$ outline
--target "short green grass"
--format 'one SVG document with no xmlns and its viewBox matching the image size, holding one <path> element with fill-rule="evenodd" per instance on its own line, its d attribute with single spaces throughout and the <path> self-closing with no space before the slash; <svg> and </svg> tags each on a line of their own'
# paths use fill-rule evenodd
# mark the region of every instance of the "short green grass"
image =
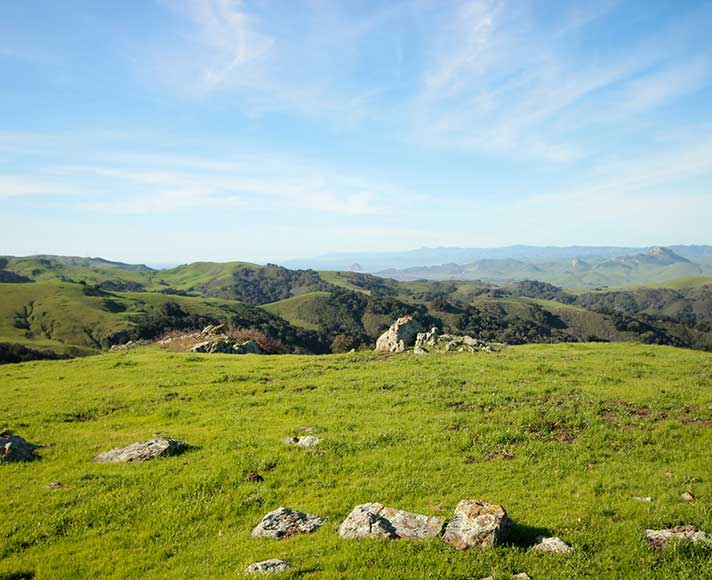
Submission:
<svg viewBox="0 0 712 580">
<path fill-rule="evenodd" d="M 328 300 L 331 295 L 329 292 L 312 292 L 260 306 L 265 310 L 288 321 L 292 325 L 311 330 L 318 330 L 321 328 L 320 323 L 322 319 L 330 314 L 328 311 Z"/>
<path fill-rule="evenodd" d="M 535 580 L 582 578 L 712 578 L 712 548 L 679 547 L 663 553 L 651 552 L 641 537 L 645 528 L 690 523 L 712 532 L 712 354 L 632 344 L 568 344 L 516 346 L 494 354 L 384 355 L 373 353 L 311 357 L 224 356 L 167 353 L 154 347 L 65 361 L 45 361 L 0 367 L 1 424 L 43 447 L 38 461 L 0 466 L 0 577 L 34 572 L 36 579 L 98 578 L 115 579 L 239 578 L 248 563 L 274 557 L 290 560 L 295 570 L 284 578 L 353 579 L 478 579 L 493 573 L 497 579 L 525 571 Z M 461 498 L 479 498 L 505 505 L 517 525 L 511 543 L 492 550 L 457 552 L 440 541 L 340 540 L 335 528 L 356 504 L 373 501 L 412 511 L 448 517 Z M 181 456 L 140 464 L 95 464 L 90 459 L 102 450 L 149 438 L 156 434 L 174 436 L 195 447 Z M 326 517 L 327 522 L 317 533 L 281 541 L 251 538 L 250 531 L 265 513 L 282 505 Z M 525 546 L 539 533 L 558 535 L 577 549 L 571 557 L 531 553 Z M 306 426 L 315 427 L 324 444 L 311 450 L 286 447 L 279 440 Z M 265 476 L 262 484 L 244 481 L 252 470 Z M 678 499 L 685 490 L 699 498 L 691 504 Z M 655 496 L 654 503 L 637 503 L 632 496 Z M 45 487 L 55 479 L 65 486 L 54 490 Z"/>
</svg>

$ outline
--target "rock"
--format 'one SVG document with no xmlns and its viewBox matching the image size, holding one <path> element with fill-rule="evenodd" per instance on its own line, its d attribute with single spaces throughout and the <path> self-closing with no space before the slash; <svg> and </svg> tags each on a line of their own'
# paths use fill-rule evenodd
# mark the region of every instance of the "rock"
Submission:
<svg viewBox="0 0 712 580">
<path fill-rule="evenodd" d="M 532 550 L 540 552 L 549 553 L 565 554 L 573 552 L 574 550 L 571 546 L 562 541 L 559 537 L 551 537 L 537 536 L 536 543 L 532 546 Z"/>
<path fill-rule="evenodd" d="M 681 494 L 680 499 L 683 501 L 690 502 L 694 502 L 696 498 L 695 497 L 692 493 L 688 492 L 685 492 Z"/>
<path fill-rule="evenodd" d="M 699 542 L 709 542 L 711 538 L 710 535 L 691 525 L 685 525 L 659 530 L 646 529 L 645 534 L 645 538 L 653 549 L 658 550 L 662 550 L 668 547 L 670 543 L 676 541 L 696 543 Z"/>
<path fill-rule="evenodd" d="M 445 333 L 441 334 L 437 328 L 432 328 L 431 331 L 418 333 L 415 343 L 414 349 L 414 353 L 419 354 L 424 354 L 434 352 L 493 352 L 498 350 L 505 346 L 500 343 L 488 343 L 467 335 L 457 336 Z"/>
<path fill-rule="evenodd" d="M 418 333 L 416 339 L 415 346 L 421 348 L 435 345 L 439 334 L 439 330 L 434 326 L 430 331 Z"/>
<path fill-rule="evenodd" d="M 655 501 L 655 497 L 646 496 L 642 497 L 638 496 L 633 496 L 635 497 L 631 498 L 637 501 L 650 503 Z"/>
<path fill-rule="evenodd" d="M 531 580 L 530 576 L 526 573 L 522 572 L 517 574 L 512 575 L 512 579 L 515 580 Z"/>
<path fill-rule="evenodd" d="M 414 344 L 417 334 L 423 330 L 422 325 L 411 316 L 409 315 L 397 319 L 390 327 L 390 328 L 379 337 L 376 344 L 376 351 L 383 352 L 403 352 L 410 346 Z"/>
<path fill-rule="evenodd" d="M 32 444 L 23 438 L 16 435 L 10 430 L 5 430 L 0 433 L 0 464 L 5 463 L 21 461 L 30 461 L 39 457 L 33 452 L 41 446 Z"/>
<path fill-rule="evenodd" d="M 406 539 L 410 540 L 437 537 L 441 532 L 445 523 L 442 518 L 412 513 L 382 505 L 374 502 L 356 506 L 339 527 L 339 536 L 348 539 L 360 539 L 374 537 L 383 537 L 391 539 Z"/>
<path fill-rule="evenodd" d="M 210 335 L 223 334 L 226 330 L 225 324 L 219 324 L 217 325 L 209 325 L 204 328 L 201 332 L 202 335 Z"/>
<path fill-rule="evenodd" d="M 256 472 L 252 472 L 246 476 L 244 480 L 248 482 L 260 482 L 264 481 L 264 478 L 258 473 Z"/>
<path fill-rule="evenodd" d="M 311 435 L 301 437 L 299 436 L 292 437 L 288 437 L 282 440 L 283 444 L 292 445 L 300 447 L 309 447 L 317 445 L 321 442 L 321 438 Z"/>
<path fill-rule="evenodd" d="M 301 512 L 295 511 L 285 507 L 280 507 L 275 510 L 265 515 L 256 527 L 252 530 L 252 537 L 259 538 L 264 537 L 276 539 L 285 539 L 295 535 L 311 533 L 315 531 L 324 524 L 324 519 L 319 517 Z"/>
<path fill-rule="evenodd" d="M 233 351 L 237 354 L 262 354 L 263 352 L 259 345 L 253 340 L 249 340 L 247 341 L 233 346 Z"/>
<path fill-rule="evenodd" d="M 455 510 L 452 519 L 448 524 L 442 537 L 443 541 L 453 546 L 459 551 L 473 547 L 491 547 L 495 545 L 508 534 L 513 523 L 508 517 L 506 511 L 502 506 L 477 500 L 461 500 Z"/>
<path fill-rule="evenodd" d="M 191 352 L 203 353 L 240 354 L 263 354 L 262 350 L 256 342 L 252 340 L 244 341 L 240 341 L 224 336 L 226 337 L 214 338 L 200 342 L 191 348 Z"/>
<path fill-rule="evenodd" d="M 274 574 L 287 571 L 293 567 L 286 561 L 278 559 L 270 559 L 263 561 L 254 563 L 247 567 L 244 574 Z"/>
<path fill-rule="evenodd" d="M 100 462 L 141 462 L 150 460 L 159 457 L 177 455 L 189 447 L 185 443 L 171 439 L 158 438 L 148 441 L 135 443 L 123 448 L 117 448 L 100 454 L 95 457 L 93 461 Z"/>
</svg>

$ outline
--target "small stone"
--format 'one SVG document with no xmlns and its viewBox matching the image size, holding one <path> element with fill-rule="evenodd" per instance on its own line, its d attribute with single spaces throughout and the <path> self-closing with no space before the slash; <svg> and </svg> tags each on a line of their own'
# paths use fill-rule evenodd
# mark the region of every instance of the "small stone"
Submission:
<svg viewBox="0 0 712 580">
<path fill-rule="evenodd" d="M 287 571 L 293 567 L 286 561 L 278 559 L 270 559 L 263 561 L 254 563 L 247 567 L 244 574 L 274 574 Z"/>
<path fill-rule="evenodd" d="M 28 442 L 21 437 L 16 435 L 11 430 L 5 430 L 0 433 L 0 464 L 5 463 L 21 461 L 30 461 L 38 458 L 35 452 L 40 446 Z"/>
<path fill-rule="evenodd" d="M 339 527 L 339 536 L 348 539 L 358 539 L 374 537 L 384 537 L 390 539 L 406 539 L 411 540 L 435 537 L 441 533 L 445 522 L 442 518 L 412 513 L 397 509 L 386 507 L 382 504 L 374 502 L 356 506 Z"/>
<path fill-rule="evenodd" d="M 681 494 L 680 499 L 683 501 L 690 502 L 694 502 L 696 498 L 695 497 L 692 493 L 688 492 L 685 492 Z"/>
<path fill-rule="evenodd" d="M 256 527 L 252 530 L 252 536 L 256 538 L 266 537 L 276 539 L 285 539 L 295 535 L 311 533 L 315 531 L 324 524 L 324 519 L 316 516 L 297 511 L 294 511 L 286 507 L 280 507 L 275 510 L 265 515 Z"/>
<path fill-rule="evenodd" d="M 48 489 L 58 489 L 63 487 L 63 485 L 61 482 L 57 481 L 50 482 L 47 486 Z"/>
<path fill-rule="evenodd" d="M 299 436 L 292 437 L 288 437 L 282 440 L 283 444 L 292 445 L 300 447 L 311 447 L 316 445 L 320 443 L 321 439 L 315 436 L 311 435 L 301 437 Z"/>
<path fill-rule="evenodd" d="M 135 443 L 126 447 L 113 449 L 109 451 L 101 453 L 94 458 L 94 462 L 141 462 L 151 460 L 158 457 L 177 455 L 189 447 L 183 442 L 171 439 L 157 438 L 149 441 Z"/>
<path fill-rule="evenodd" d="M 258 473 L 256 472 L 252 472 L 246 476 L 244 480 L 248 482 L 260 482 L 264 481 L 264 478 Z"/>
<path fill-rule="evenodd" d="M 574 550 L 571 546 L 562 541 L 559 537 L 551 537 L 537 536 L 536 543 L 532 546 L 532 550 L 545 553 L 551 553 L 564 554 L 573 552 Z"/>
<path fill-rule="evenodd" d="M 442 537 L 443 541 L 460 550 L 476 547 L 486 548 L 494 546 L 507 535 L 511 528 L 512 522 L 508 517 L 504 507 L 478 500 L 461 500 L 455 510 L 452 519 L 448 524 Z"/>
<path fill-rule="evenodd" d="M 530 576 L 526 573 L 522 572 L 517 574 L 512 575 L 512 578 L 518 580 L 531 580 Z"/>
<path fill-rule="evenodd" d="M 710 542 L 710 535 L 691 525 L 685 525 L 659 530 L 655 530 L 649 529 L 645 530 L 645 538 L 653 549 L 658 550 L 663 550 L 667 548 L 671 542 L 677 541 L 694 543 L 701 542 Z"/>
</svg>

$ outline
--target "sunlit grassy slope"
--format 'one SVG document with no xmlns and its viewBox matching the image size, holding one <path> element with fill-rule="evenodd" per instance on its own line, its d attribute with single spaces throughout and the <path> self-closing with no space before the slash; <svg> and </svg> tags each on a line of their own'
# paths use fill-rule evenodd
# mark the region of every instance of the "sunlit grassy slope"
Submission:
<svg viewBox="0 0 712 580">
<path fill-rule="evenodd" d="M 82 285 L 51 281 L 25 284 L 0 284 L 0 342 L 6 342 L 51 349 L 61 353 L 87 354 L 100 350 L 109 334 L 132 328 L 137 316 L 158 311 L 166 303 L 178 304 L 186 313 L 213 317 L 222 320 L 237 316 L 257 321 L 267 316 L 260 309 L 238 302 L 212 298 L 175 296 L 148 292 L 96 293 Z"/>
<path fill-rule="evenodd" d="M 517 346 L 495 354 L 410 355 L 355 354 L 314 357 L 272 357 L 172 354 L 151 348 L 73 360 L 24 363 L 0 368 L 1 425 L 45 446 L 35 463 L 0 465 L 0 576 L 31 572 L 41 580 L 74 578 L 235 579 L 253 561 L 276 557 L 291 560 L 295 570 L 285 578 L 354 579 L 467 579 L 525 571 L 534 579 L 611 578 L 712 578 L 712 550 L 700 547 L 652 553 L 641 538 L 644 528 L 690 523 L 712 532 L 712 354 L 631 344 Z M 461 498 L 479 498 L 504 504 L 517 525 L 511 543 L 490 551 L 457 552 L 436 539 L 418 543 L 340 540 L 335 529 L 355 504 L 371 501 L 447 518 Z M 100 451 L 149 438 L 155 434 L 170 435 L 196 446 L 184 455 L 141 464 L 95 464 L 90 459 Z M 328 523 L 316 533 L 283 541 L 250 538 L 251 529 L 265 513 L 282 505 L 324 516 Z M 525 547 L 539 533 L 558 535 L 577 549 L 572 556 L 534 554 Z M 284 447 L 279 440 L 311 425 L 324 442 L 312 450 Z M 244 481 L 252 470 L 265 476 L 262 484 Z M 699 498 L 691 504 L 678 499 L 685 490 Z M 654 503 L 638 503 L 632 496 L 655 496 Z M 62 489 L 46 489 L 51 481 L 61 481 Z"/>
</svg>

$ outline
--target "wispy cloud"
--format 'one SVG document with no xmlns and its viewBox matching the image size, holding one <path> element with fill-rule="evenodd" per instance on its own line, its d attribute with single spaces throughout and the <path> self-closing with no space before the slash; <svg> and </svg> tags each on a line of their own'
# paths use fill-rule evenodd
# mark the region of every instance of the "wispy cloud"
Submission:
<svg viewBox="0 0 712 580">
<path fill-rule="evenodd" d="M 78 207 L 87 210 L 114 211 L 121 213 L 173 212 L 188 209 L 220 206 L 260 211 L 267 210 L 289 211 L 289 209 L 356 216 L 380 214 L 418 196 L 391 184 L 337 172 L 330 168 L 292 159 L 251 158 L 237 161 L 174 156 L 118 154 L 115 162 L 86 165 L 63 165 L 49 168 L 58 181 L 75 185 L 75 189 L 84 189 L 87 198 L 78 203 Z"/>
<path fill-rule="evenodd" d="M 23 176 L 0 175 L 0 199 L 6 199 L 20 197 L 57 196 L 72 195 L 72 190 L 48 181 L 39 180 Z"/>
<path fill-rule="evenodd" d="M 211 51 L 210 57 L 203 71 L 203 81 L 208 89 L 218 88 L 230 83 L 245 83 L 250 74 L 250 67 L 258 63 L 266 57 L 274 44 L 273 39 L 259 31 L 257 21 L 248 13 L 242 0 L 189 0 L 187 6 L 188 12 L 198 28 L 201 40 Z"/>
</svg>

